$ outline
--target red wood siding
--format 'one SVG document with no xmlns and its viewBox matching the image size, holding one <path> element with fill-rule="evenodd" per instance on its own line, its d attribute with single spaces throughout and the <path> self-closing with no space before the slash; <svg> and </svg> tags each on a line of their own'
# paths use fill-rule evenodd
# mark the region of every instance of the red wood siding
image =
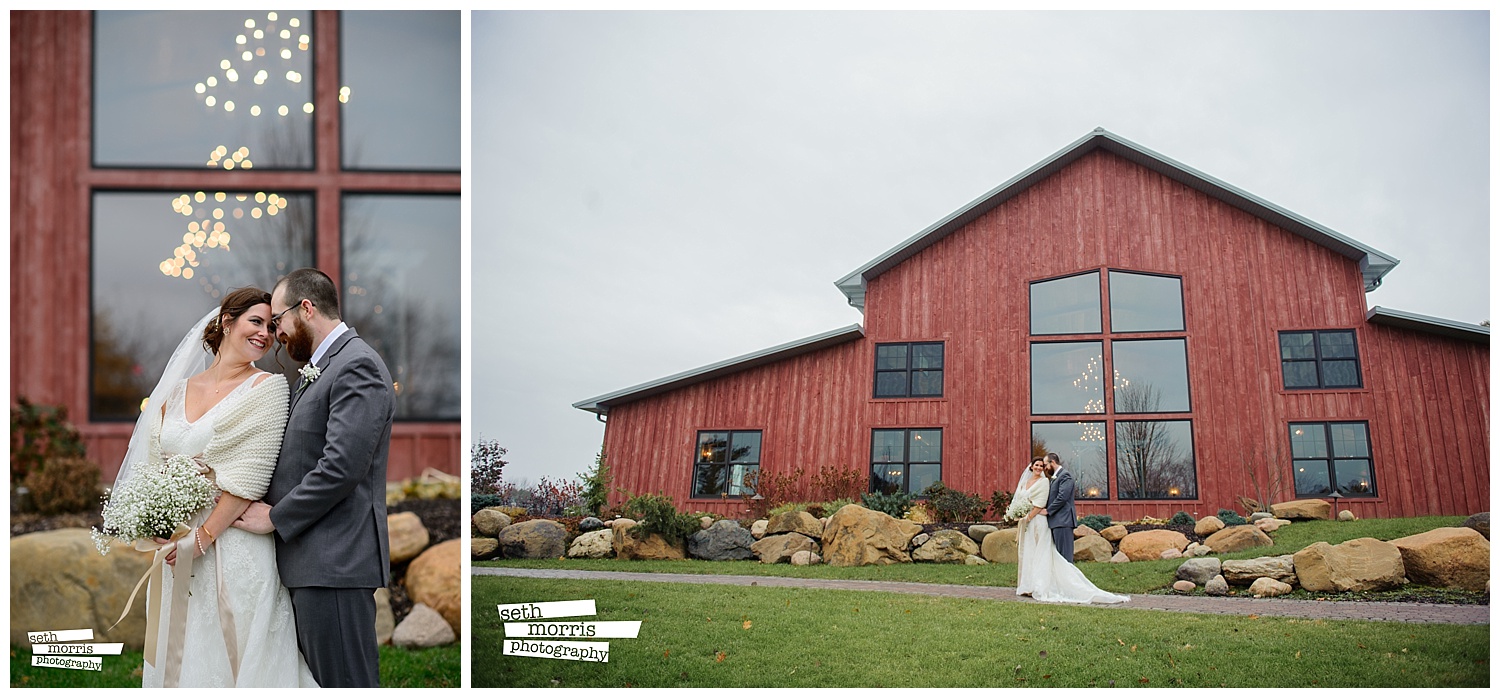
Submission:
<svg viewBox="0 0 1500 698">
<path fill-rule="evenodd" d="M 1291 499 L 1290 421 L 1368 421 L 1379 498 L 1342 502 L 1361 516 L 1473 513 L 1488 508 L 1488 346 L 1365 323 L 1366 301 L 1357 262 L 1105 151 L 1094 151 L 868 283 L 863 340 L 612 408 L 605 447 L 621 485 L 635 492 L 665 491 L 688 508 L 737 514 L 740 503 L 687 501 L 696 432 L 709 429 L 762 429 L 764 471 L 833 463 L 868 467 L 871 428 L 943 427 L 943 479 L 948 485 L 984 495 L 1012 485 L 1030 449 L 1029 282 L 1102 267 L 1174 275 L 1182 278 L 1198 500 L 1080 502 L 1081 513 L 1107 513 L 1117 519 L 1170 515 L 1178 509 L 1208 515 L 1255 492 L 1245 464 L 1254 461 L 1258 479 L 1269 483 L 1273 467 L 1286 483 L 1278 500 Z M 1285 391 L 1282 387 L 1278 334 L 1280 330 L 1355 329 L 1365 388 L 1353 390 Z M 946 342 L 943 399 L 872 400 L 875 343 L 942 340 Z"/>
<path fill-rule="evenodd" d="M 88 422 L 91 189 L 174 189 L 197 185 L 203 175 L 196 171 L 91 170 L 91 13 L 19 11 L 11 13 L 11 358 L 11 401 L 23 396 L 35 403 L 65 405 L 83 436 L 89 457 L 99 463 L 108 482 L 116 473 L 133 425 Z M 339 172 L 338 139 L 327 137 L 337 126 L 337 103 L 319 104 L 319 169 L 312 172 L 249 171 L 219 174 L 228 186 L 287 191 L 313 191 L 318 198 L 318 265 L 338 280 L 340 189 L 357 188 L 363 191 L 458 191 L 460 176 Z M 463 457 L 459 423 L 399 423 L 393 430 L 388 479 L 412 477 L 430 466 L 457 475 Z M 337 55 L 337 12 L 319 11 L 315 21 L 319 50 L 318 99 L 336 99 L 337 72 L 328 60 Z"/>
</svg>

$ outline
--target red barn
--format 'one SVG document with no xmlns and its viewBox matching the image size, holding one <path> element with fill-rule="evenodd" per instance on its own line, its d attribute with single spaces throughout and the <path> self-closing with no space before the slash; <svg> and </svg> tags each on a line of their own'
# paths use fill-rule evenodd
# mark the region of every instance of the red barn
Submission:
<svg viewBox="0 0 1500 698">
<path fill-rule="evenodd" d="M 1467 514 L 1489 508 L 1489 328 L 1366 306 L 1365 293 L 1377 287 L 1398 260 L 1100 128 L 836 282 L 866 322 L 576 403 L 575 407 L 608 417 L 604 445 L 617 486 L 633 492 L 666 492 L 684 509 L 739 514 L 742 475 L 839 464 L 868 472 L 868 490 L 919 492 L 933 481 L 981 495 L 1012 488 L 1033 447 L 1059 453 L 1078 481 L 1078 509 L 1122 519 L 1237 509 L 1240 495 L 1281 500 L 1342 495 L 1338 505 L 1364 517 Z"/>
</svg>

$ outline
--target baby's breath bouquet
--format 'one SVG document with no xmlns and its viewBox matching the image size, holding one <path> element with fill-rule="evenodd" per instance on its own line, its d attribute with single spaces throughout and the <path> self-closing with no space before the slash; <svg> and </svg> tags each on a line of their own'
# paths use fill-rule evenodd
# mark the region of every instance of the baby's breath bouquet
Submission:
<svg viewBox="0 0 1500 698">
<path fill-rule="evenodd" d="M 1032 508 L 1031 504 L 1023 497 L 1017 496 L 1012 501 L 1005 514 L 1005 519 L 1009 521 L 1014 521 L 1023 518 Z"/>
<path fill-rule="evenodd" d="M 91 536 L 101 554 L 108 554 L 111 538 L 118 538 L 128 543 L 151 538 L 169 538 L 179 524 L 184 524 L 197 512 L 214 501 L 218 490 L 199 470 L 198 463 L 186 455 L 172 455 L 157 467 L 139 466 L 137 474 L 112 492 L 102 508 L 103 530 L 93 529 Z"/>
</svg>

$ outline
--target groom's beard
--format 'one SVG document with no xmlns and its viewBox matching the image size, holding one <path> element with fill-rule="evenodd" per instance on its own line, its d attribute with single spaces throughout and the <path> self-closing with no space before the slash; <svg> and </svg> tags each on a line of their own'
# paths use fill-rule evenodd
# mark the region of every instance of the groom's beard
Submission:
<svg viewBox="0 0 1500 698">
<path fill-rule="evenodd" d="M 311 359 L 313 351 L 313 338 L 306 326 L 301 323 L 300 319 L 293 319 L 291 331 L 285 344 L 290 357 L 294 360 L 300 362 L 306 362 Z"/>
</svg>

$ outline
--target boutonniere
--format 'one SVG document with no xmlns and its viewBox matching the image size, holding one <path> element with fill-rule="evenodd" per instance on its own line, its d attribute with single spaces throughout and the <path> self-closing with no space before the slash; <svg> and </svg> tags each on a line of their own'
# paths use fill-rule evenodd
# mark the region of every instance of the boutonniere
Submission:
<svg viewBox="0 0 1500 698">
<path fill-rule="evenodd" d="M 303 383 L 299 388 L 299 392 L 304 389 L 318 378 L 322 371 L 316 366 L 312 364 L 307 364 L 299 369 L 299 373 L 303 379 Z"/>
</svg>

